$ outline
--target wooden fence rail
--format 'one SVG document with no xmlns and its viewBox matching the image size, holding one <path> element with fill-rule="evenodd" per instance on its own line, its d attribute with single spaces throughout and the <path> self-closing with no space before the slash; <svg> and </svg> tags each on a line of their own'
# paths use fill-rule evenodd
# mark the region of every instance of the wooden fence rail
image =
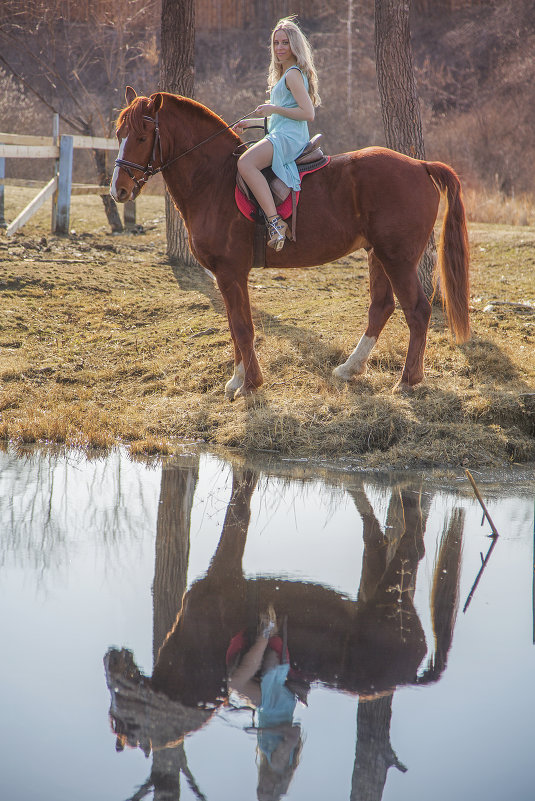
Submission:
<svg viewBox="0 0 535 801">
<path fill-rule="evenodd" d="M 0 227 L 6 228 L 6 235 L 12 235 L 29 220 L 48 198 L 52 197 L 52 232 L 58 234 L 68 234 L 70 218 L 70 200 L 72 195 L 91 194 L 107 194 L 110 189 L 106 186 L 87 184 L 73 184 L 72 179 L 73 153 L 75 149 L 99 149 L 117 151 L 117 140 L 97 137 L 65 135 L 48 137 L 0 133 Z M 54 159 L 54 175 L 44 186 L 41 180 L 5 178 L 5 161 L 9 158 L 33 159 L 42 158 Z M 34 188 L 40 187 L 40 191 L 10 224 L 6 224 L 4 213 L 4 186 L 14 186 Z M 124 215 L 125 227 L 132 228 L 135 224 L 135 202 L 125 204 Z M 54 129 L 58 130 L 58 119 L 54 118 Z"/>
</svg>

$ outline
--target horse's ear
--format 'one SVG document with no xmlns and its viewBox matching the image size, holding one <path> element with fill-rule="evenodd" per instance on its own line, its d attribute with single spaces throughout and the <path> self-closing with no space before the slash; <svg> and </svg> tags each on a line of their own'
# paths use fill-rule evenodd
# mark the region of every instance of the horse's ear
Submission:
<svg viewBox="0 0 535 801">
<path fill-rule="evenodd" d="M 152 112 L 157 113 L 162 106 L 163 102 L 163 96 L 161 92 L 158 92 L 151 95 Z"/>
<path fill-rule="evenodd" d="M 137 96 L 136 92 L 131 86 L 127 86 L 126 89 L 125 94 L 125 98 L 127 105 L 130 105 Z"/>
</svg>

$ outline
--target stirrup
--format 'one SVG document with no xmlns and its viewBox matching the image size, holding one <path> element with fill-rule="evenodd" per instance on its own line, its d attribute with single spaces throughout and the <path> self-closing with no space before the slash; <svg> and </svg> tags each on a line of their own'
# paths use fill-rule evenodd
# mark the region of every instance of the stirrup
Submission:
<svg viewBox="0 0 535 801">
<path fill-rule="evenodd" d="M 284 245 L 288 230 L 288 227 L 284 220 L 278 215 L 276 215 L 270 219 L 266 218 L 266 223 L 268 235 L 268 245 L 277 251 L 281 250 Z"/>
</svg>

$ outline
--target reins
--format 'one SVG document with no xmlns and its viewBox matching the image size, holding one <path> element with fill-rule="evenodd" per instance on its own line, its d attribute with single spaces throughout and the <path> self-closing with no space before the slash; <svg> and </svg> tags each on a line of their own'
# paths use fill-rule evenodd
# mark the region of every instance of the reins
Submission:
<svg viewBox="0 0 535 801">
<path fill-rule="evenodd" d="M 156 168 L 154 166 L 158 150 L 160 162 L 163 162 L 158 115 L 157 111 L 154 118 L 144 114 L 143 119 L 155 123 L 153 148 L 151 158 L 146 167 L 142 165 L 124 159 L 118 158 L 115 161 L 115 166 L 124 169 L 134 183 L 138 191 L 140 191 L 149 178 L 161 172 L 172 164 L 193 151 L 212 140 L 225 131 L 230 129 L 243 120 L 250 114 L 254 113 L 254 110 L 247 113 L 231 124 L 226 126 L 182 153 Z M 141 178 L 136 178 L 130 170 L 139 170 L 142 174 Z"/>
</svg>

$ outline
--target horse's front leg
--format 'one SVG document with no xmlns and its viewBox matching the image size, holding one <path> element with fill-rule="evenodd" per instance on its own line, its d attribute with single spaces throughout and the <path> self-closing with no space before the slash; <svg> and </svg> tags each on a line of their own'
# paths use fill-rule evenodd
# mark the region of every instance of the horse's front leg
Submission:
<svg viewBox="0 0 535 801">
<path fill-rule="evenodd" d="M 218 285 L 225 303 L 234 349 L 234 374 L 225 387 L 225 395 L 231 400 L 253 393 L 263 384 L 263 378 L 254 348 L 254 327 L 252 319 L 246 276 L 235 277 L 230 274 L 226 276 L 219 269 L 217 279 Z"/>
<path fill-rule="evenodd" d="M 232 332 L 231 322 L 229 317 L 229 326 L 233 340 L 234 352 L 234 372 L 231 378 L 225 385 L 225 395 L 229 400 L 233 400 L 238 389 L 242 387 L 245 377 L 245 370 L 240 350 Z"/>
</svg>

